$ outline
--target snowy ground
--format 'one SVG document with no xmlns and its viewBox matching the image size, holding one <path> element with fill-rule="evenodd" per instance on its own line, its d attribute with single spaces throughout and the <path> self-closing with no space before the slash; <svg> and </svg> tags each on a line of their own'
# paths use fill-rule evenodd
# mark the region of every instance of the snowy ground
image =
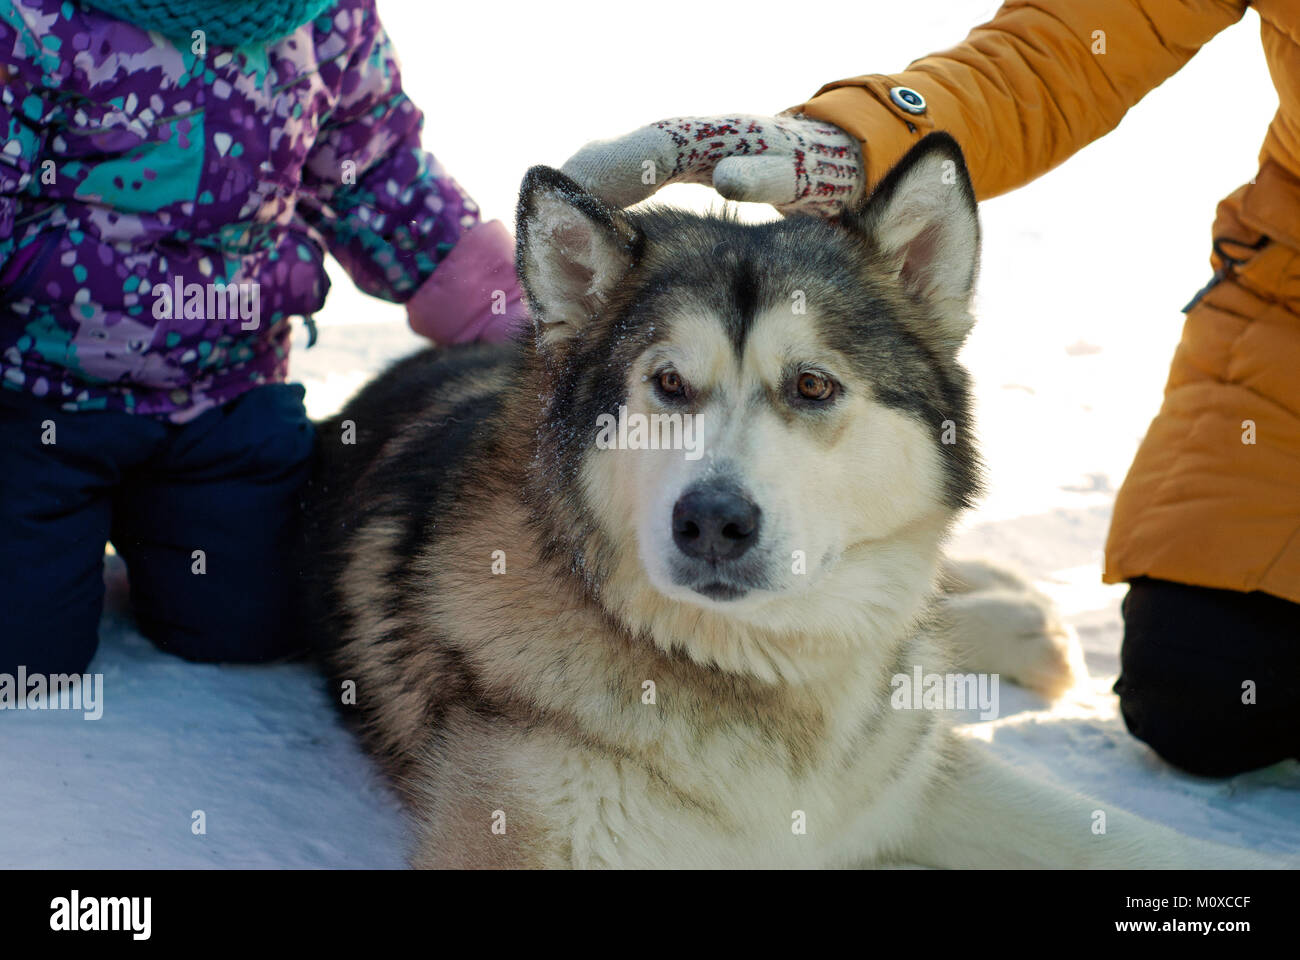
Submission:
<svg viewBox="0 0 1300 960">
<path fill-rule="evenodd" d="M 1118 666 L 1120 589 L 1099 584 L 1101 549 L 1115 489 L 1158 402 L 1166 365 L 1179 336 L 1181 305 L 1206 279 L 1210 219 L 1216 199 L 1251 176 L 1258 142 L 1274 108 L 1252 13 L 1134 110 L 1119 130 L 1040 182 L 984 206 L 985 248 L 976 331 L 963 356 L 976 376 L 982 441 L 990 467 L 990 495 L 964 526 L 954 551 L 1018 566 L 1054 597 L 1083 641 L 1092 682 L 1051 706 L 1017 688 L 1003 687 L 1000 719 L 969 724 L 966 731 L 1024 768 L 1197 836 L 1281 853 L 1300 854 L 1300 764 L 1292 762 L 1226 781 L 1205 781 L 1175 773 L 1125 732 L 1109 687 Z M 304 663 L 245 669 L 190 665 L 158 653 L 133 630 L 122 600 L 121 569 L 113 562 L 100 651 L 91 669 L 105 674 L 105 714 L 97 722 L 58 712 L 0 714 L 0 867 L 401 866 L 409 837 L 398 807 L 333 713 L 318 676 Z M 522 171 L 533 162 L 559 163 L 586 138 L 612 135 L 664 115 L 721 111 L 773 112 L 834 77 L 903 67 L 909 56 L 953 44 L 995 5 L 967 0 L 912 0 L 850 44 L 837 41 L 815 56 L 796 44 L 773 65 L 744 57 L 705 72 L 657 71 L 651 56 L 682 57 L 682 23 L 646 17 L 629 26 L 636 40 L 612 43 L 619 28 L 606 5 L 564 3 L 565 16 L 523 6 L 503 33 L 496 8 L 439 8 L 436 24 L 427 5 L 381 0 L 381 12 L 405 54 L 407 88 L 430 115 L 425 142 L 481 201 L 487 216 L 508 218 Z M 400 309 L 363 298 L 338 271 L 330 306 L 321 316 L 321 343 L 294 358 L 314 416 L 329 413 L 390 358 L 417 347 Z M 772 33 L 786 9 L 747 3 L 745 19 L 707 5 L 694 8 L 688 28 L 738 49 L 776 53 Z M 546 48 L 577 52 L 548 58 L 521 86 L 513 69 Z M 698 207 L 705 191 L 684 187 L 667 190 L 663 199 Z M 1212 134 L 1189 136 L 1207 105 L 1217 106 Z M 441 36 L 479 37 L 483 43 L 441 45 Z M 191 832 L 194 811 L 205 812 L 206 834 Z M 475 97 L 454 95 L 468 77 L 475 82 Z M 502 115 L 514 118 L 509 139 L 500 133 Z M 592 89 L 583 77 L 619 77 Z M 420 43 L 437 44 L 438 57 L 423 56 Z M 703 47 L 690 54 L 717 63 Z"/>
</svg>

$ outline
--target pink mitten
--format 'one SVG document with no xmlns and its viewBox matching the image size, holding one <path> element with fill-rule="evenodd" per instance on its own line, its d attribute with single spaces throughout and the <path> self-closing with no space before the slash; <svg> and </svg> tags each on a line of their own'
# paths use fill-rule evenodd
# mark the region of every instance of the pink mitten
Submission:
<svg viewBox="0 0 1300 960">
<path fill-rule="evenodd" d="M 479 223 L 467 232 L 406 304 L 410 326 L 417 333 L 442 344 L 481 340 L 494 342 L 507 339 L 515 328 L 527 321 L 528 315 L 514 266 L 514 240 L 500 220 Z"/>
</svg>

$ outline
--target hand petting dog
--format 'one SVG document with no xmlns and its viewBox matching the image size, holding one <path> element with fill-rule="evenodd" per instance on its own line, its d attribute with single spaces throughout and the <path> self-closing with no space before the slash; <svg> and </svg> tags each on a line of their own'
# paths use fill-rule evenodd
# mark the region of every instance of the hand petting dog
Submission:
<svg viewBox="0 0 1300 960">
<path fill-rule="evenodd" d="M 618 138 L 588 143 L 565 163 L 562 171 L 607 203 L 622 208 L 644 200 L 668 183 L 710 184 L 728 200 L 772 203 L 782 214 L 809 213 L 832 217 L 862 200 L 864 181 L 861 147 L 855 138 L 831 123 L 785 114 L 774 117 L 741 115 L 710 118 L 690 117 L 662 120 Z"/>
</svg>

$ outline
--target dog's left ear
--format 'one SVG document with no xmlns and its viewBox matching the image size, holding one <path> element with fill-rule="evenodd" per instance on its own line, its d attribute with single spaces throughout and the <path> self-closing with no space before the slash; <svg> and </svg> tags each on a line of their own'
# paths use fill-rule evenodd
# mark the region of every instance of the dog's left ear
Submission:
<svg viewBox="0 0 1300 960">
<path fill-rule="evenodd" d="M 529 169 L 521 186 L 516 225 L 516 267 L 536 320 L 540 321 L 542 341 L 548 345 L 573 336 L 602 310 L 611 293 L 637 260 L 643 240 L 642 234 L 622 212 L 606 205 L 558 170 L 541 165 Z"/>
<path fill-rule="evenodd" d="M 844 216 L 845 225 L 866 235 L 888 271 L 897 276 L 905 292 L 930 307 L 939 328 L 921 332 L 934 342 L 955 354 L 971 327 L 970 304 L 979 256 L 980 236 L 975 196 L 959 145 L 950 135 L 938 131 L 925 137 L 903 156 L 857 212 Z"/>
</svg>

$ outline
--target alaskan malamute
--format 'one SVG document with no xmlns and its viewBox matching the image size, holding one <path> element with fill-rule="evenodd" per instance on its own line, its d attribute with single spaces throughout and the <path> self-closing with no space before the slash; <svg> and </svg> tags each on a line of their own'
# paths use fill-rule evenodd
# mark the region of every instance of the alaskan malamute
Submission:
<svg viewBox="0 0 1300 960">
<path fill-rule="evenodd" d="M 397 782 L 417 821 L 416 865 L 431 867 L 830 867 L 904 863 L 945 867 L 1208 866 L 1259 862 L 1250 854 L 1189 840 L 1096 802 L 1020 778 L 953 734 L 943 710 L 898 708 L 896 678 L 980 669 L 1054 689 L 1070 671 L 1054 628 L 1028 589 L 1008 603 L 1007 581 L 978 565 L 945 569 L 939 550 L 956 516 L 980 489 L 967 377 L 955 356 L 968 331 L 979 240 L 975 198 L 956 142 L 934 133 L 906 155 L 861 209 L 834 223 L 800 217 L 757 225 L 663 209 L 620 213 L 544 166 L 527 173 L 518 208 L 518 267 L 535 323 L 514 345 L 429 349 L 399 362 L 321 427 L 322 460 L 313 483 L 309 553 L 319 582 L 314 602 L 332 676 L 371 750 Z"/>
</svg>

